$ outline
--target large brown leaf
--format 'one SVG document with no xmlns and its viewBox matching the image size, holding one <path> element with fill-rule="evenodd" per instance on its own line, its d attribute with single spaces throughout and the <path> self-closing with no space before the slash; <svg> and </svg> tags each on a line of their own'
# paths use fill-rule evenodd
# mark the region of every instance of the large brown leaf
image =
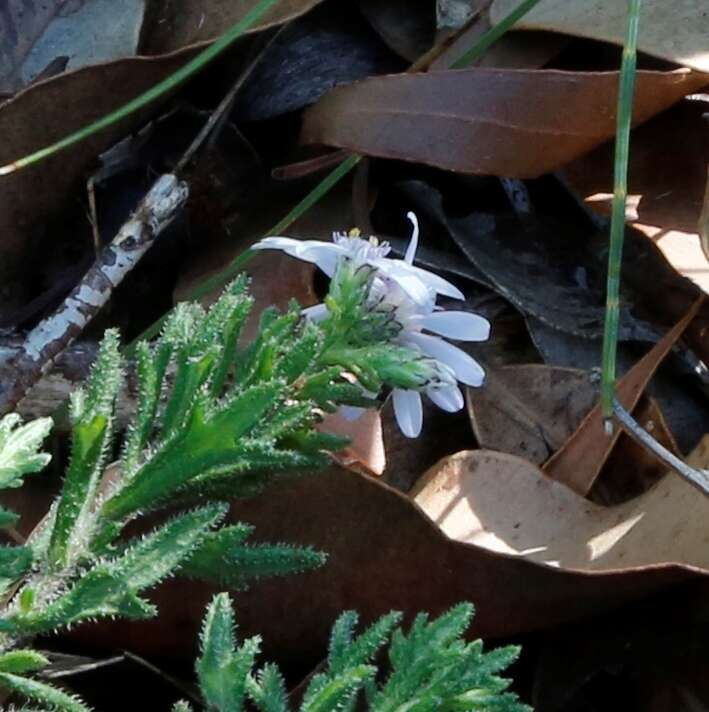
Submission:
<svg viewBox="0 0 709 712">
<path fill-rule="evenodd" d="M 374 479 L 335 468 L 281 485 L 254 499 L 232 503 L 231 519 L 253 523 L 258 540 L 309 544 L 329 554 L 328 562 L 321 570 L 259 583 L 236 597 L 236 611 L 241 635 L 263 634 L 265 657 L 309 669 L 323 657 L 331 624 L 343 609 L 358 609 L 366 622 L 392 609 L 437 613 L 462 600 L 474 601 L 477 611 L 472 635 L 501 636 L 553 625 L 613 607 L 689 575 L 687 562 L 658 547 L 658 556 L 631 568 L 607 566 L 605 571 L 566 568 L 544 563 L 542 552 L 532 562 L 508 546 L 503 554 L 473 535 L 476 526 L 460 520 L 463 532 L 449 531 L 449 519 L 421 499 L 428 516 L 404 495 Z M 432 469 L 437 493 L 448 502 L 440 507 L 456 516 L 469 500 L 471 478 L 485 477 L 487 502 L 513 531 L 517 520 L 544 532 L 545 521 L 552 531 L 560 527 L 558 502 L 573 502 L 564 533 L 573 532 L 573 516 L 591 504 L 544 477 L 537 468 L 518 458 L 482 451 L 451 456 Z M 216 589 L 178 579 L 161 587 L 153 597 L 162 612 L 158 620 L 143 623 L 119 622 L 80 627 L 82 642 L 95 648 L 125 648 L 147 655 L 190 658 L 206 602 Z M 709 507 L 690 486 L 690 495 L 669 511 L 682 514 L 681 505 Z M 668 527 L 673 520 L 662 512 L 655 512 Z M 529 503 L 528 517 L 524 520 L 525 502 Z M 695 554 L 707 556 L 705 546 Z M 646 549 L 654 539 L 646 536 Z M 553 497 L 545 504 L 550 489 Z"/>
<path fill-rule="evenodd" d="M 425 163 L 452 171 L 529 178 L 553 171 L 614 135 L 618 72 L 591 73 L 475 68 L 463 70 L 377 77 L 331 91 L 305 114 L 302 139 L 305 143 L 322 143 L 377 156 Z M 709 74 L 697 72 L 664 72 L 640 71 L 637 77 L 634 123 L 643 122 L 709 82 Z"/>
</svg>

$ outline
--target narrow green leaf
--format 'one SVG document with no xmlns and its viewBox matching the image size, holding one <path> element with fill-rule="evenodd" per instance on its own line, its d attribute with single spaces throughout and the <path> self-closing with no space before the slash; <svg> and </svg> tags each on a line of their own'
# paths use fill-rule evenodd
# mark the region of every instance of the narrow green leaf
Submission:
<svg viewBox="0 0 709 712">
<path fill-rule="evenodd" d="M 245 641 L 241 647 L 236 647 L 235 630 L 231 600 L 227 594 L 219 594 L 213 600 L 208 609 L 203 628 L 201 639 L 201 655 L 197 662 L 196 667 L 202 693 L 208 706 L 221 712 L 238 712 L 243 709 L 247 680 L 252 670 L 259 647 L 259 639 L 255 638 Z"/>
<path fill-rule="evenodd" d="M 53 425 L 51 418 L 41 418 L 24 425 L 20 425 L 21 419 L 19 415 L 13 413 L 5 416 L 0 420 L 0 488 L 14 488 L 22 485 L 22 479 L 24 475 L 37 472 L 44 468 L 51 458 L 48 454 L 37 452 Z"/>
<path fill-rule="evenodd" d="M 247 682 L 247 688 L 249 696 L 261 712 L 289 712 L 290 708 L 284 679 L 276 665 L 267 663 L 258 675 L 258 682 L 252 679 Z"/>
<path fill-rule="evenodd" d="M 67 564 L 72 555 L 78 554 L 87 546 L 90 539 L 89 522 L 98 484 L 105 467 L 111 440 L 115 401 L 122 384 L 122 360 L 119 350 L 119 336 L 115 330 L 108 330 L 103 339 L 95 362 L 92 367 L 85 391 L 78 393 L 73 400 L 72 419 L 73 423 L 71 460 L 60 496 L 50 540 L 48 557 L 53 566 L 58 567 Z"/>
<path fill-rule="evenodd" d="M 31 548 L 27 546 L 16 546 L 14 547 L 0 547 L 0 595 L 15 581 L 20 578 L 29 571 L 32 565 L 33 557 L 33 553 Z"/>
<path fill-rule="evenodd" d="M 601 391 L 601 405 L 607 428 L 612 431 L 613 401 L 615 396 L 616 362 L 620 307 L 620 287 L 622 255 L 625 232 L 625 211 L 627 196 L 627 180 L 636 67 L 637 42 L 641 0 L 628 0 L 627 26 L 620 75 L 617 107 L 614 173 L 614 191 L 612 207 L 610 244 L 608 258 L 606 310 L 602 356 Z"/>
<path fill-rule="evenodd" d="M 49 661 L 45 656 L 38 652 L 33 650 L 15 650 L 0 655 L 0 672 L 19 674 L 23 674 L 40 670 L 49 665 Z"/>
<path fill-rule="evenodd" d="M 242 589 L 252 581 L 262 578 L 296 573 L 320 567 L 326 562 L 328 556 L 312 549 L 282 544 L 245 545 L 244 541 L 251 531 L 243 525 L 237 525 L 208 534 L 200 546 L 183 565 L 182 572 L 188 576 L 234 589 Z"/>
<path fill-rule="evenodd" d="M 51 709 L 63 712 L 91 712 L 90 708 L 85 705 L 80 699 L 48 684 L 32 679 L 0 671 L 0 684 L 8 689 L 18 693 L 29 699 L 48 705 Z"/>
<path fill-rule="evenodd" d="M 372 679 L 376 673 L 376 667 L 365 665 L 361 665 L 347 670 L 333 679 L 325 681 L 323 685 L 309 694 L 306 691 L 301 708 L 301 712 L 331 712 L 345 707 L 355 696 L 368 680 Z"/>
<path fill-rule="evenodd" d="M 124 477 L 130 477 L 137 466 L 142 452 L 147 445 L 154 429 L 157 410 L 159 402 L 162 382 L 159 377 L 152 349 L 146 342 L 140 342 L 135 349 L 135 369 L 138 386 L 138 391 L 136 411 L 129 426 L 121 460 Z"/>
<path fill-rule="evenodd" d="M 153 606 L 139 598 L 138 594 L 174 574 L 181 562 L 197 548 L 208 530 L 223 518 L 227 506 L 216 504 L 181 514 L 136 542 L 130 542 L 121 555 L 98 563 L 79 577 L 69 590 L 40 610 L 16 614 L 7 621 L 18 631 L 37 634 L 47 632 L 89 619 L 111 616 L 142 618 L 153 616 L 156 612 Z"/>
</svg>

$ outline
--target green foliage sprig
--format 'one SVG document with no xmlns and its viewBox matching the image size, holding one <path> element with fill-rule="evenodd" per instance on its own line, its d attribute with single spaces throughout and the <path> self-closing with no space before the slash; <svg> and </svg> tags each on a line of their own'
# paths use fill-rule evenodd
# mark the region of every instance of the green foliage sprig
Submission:
<svg viewBox="0 0 709 712">
<path fill-rule="evenodd" d="M 473 606 L 462 603 L 431 622 L 425 614 L 418 615 L 406 634 L 400 626 L 401 614 L 394 612 L 384 616 L 359 635 L 354 634 L 359 617 L 352 611 L 344 612 L 333 625 L 327 660 L 323 671 L 312 677 L 299 705 L 295 709 L 288 698 L 283 677 L 275 664 L 255 667 L 260 644 L 258 636 L 238 644 L 236 638 L 232 604 L 227 594 L 218 594 L 211 603 L 204 621 L 201 639 L 201 654 L 195 666 L 205 707 L 211 712 L 238 712 L 252 706 L 260 712 L 351 712 L 362 699 L 371 712 L 390 712 L 412 710 L 419 712 L 474 711 L 526 712 L 530 708 L 520 703 L 516 695 L 508 691 L 509 681 L 499 676 L 518 656 L 520 650 L 512 645 L 484 653 L 482 641 L 465 642 L 463 636 L 473 616 Z M 379 667 L 377 654 L 388 645 L 388 665 Z M 184 712 L 190 708 L 186 702 L 179 702 L 172 712 Z"/>
<path fill-rule="evenodd" d="M 65 693 L 29 676 L 46 665 L 44 658 L 25 647 L 30 638 L 100 618 L 143 619 L 158 614 L 144 593 L 177 573 L 240 589 L 256 578 L 306 570 L 324 563 L 324 554 L 292 545 L 249 545 L 250 526 L 225 523 L 228 497 L 249 495 L 289 472 L 319 468 L 329 463 L 329 452 L 345 445 L 344 439 L 316 431 L 318 421 L 341 405 L 368 405 L 363 388 L 379 391 L 383 386 L 404 387 L 426 376 L 430 359 L 390 342 L 395 332 L 387 316 L 368 307 L 373 274 L 369 267 L 340 269 L 327 300 L 332 316 L 317 324 L 304 320 L 297 304 L 282 314 L 271 308 L 263 312 L 255 341 L 245 346 L 238 339 L 252 306 L 245 277 L 233 282 L 208 312 L 194 303 L 178 306 L 154 343 L 141 342 L 136 349 L 137 407 L 122 442 L 118 463 L 108 466 L 116 447 L 115 409 L 127 371 L 116 331 L 107 332 L 87 383 L 72 395 L 70 413 L 72 428 L 71 455 L 61 493 L 25 545 L 0 548 L 0 686 L 58 710 L 85 710 L 86 706 Z M 47 418 L 23 426 L 13 414 L 0 421 L 0 487 L 19 487 L 24 475 L 41 470 L 49 457 L 37 452 L 52 423 Z M 127 523 L 141 518 L 147 534 L 125 537 Z M 17 516 L 2 509 L 0 523 L 9 527 Z"/>
</svg>

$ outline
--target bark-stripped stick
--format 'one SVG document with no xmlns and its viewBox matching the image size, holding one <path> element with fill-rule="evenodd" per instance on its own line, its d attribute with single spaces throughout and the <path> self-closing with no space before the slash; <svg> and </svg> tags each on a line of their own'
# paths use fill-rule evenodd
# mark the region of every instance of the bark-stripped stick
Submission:
<svg viewBox="0 0 709 712">
<path fill-rule="evenodd" d="M 112 242 L 102 252 L 100 257 L 53 315 L 40 322 L 28 335 L 16 355 L 2 366 L 7 378 L 0 386 L 0 415 L 13 409 L 26 393 L 50 367 L 54 360 L 82 331 L 109 299 L 113 291 L 140 260 L 158 236 L 172 221 L 186 202 L 189 192 L 187 184 L 172 174 L 165 174 L 158 179 L 142 201 L 133 215 L 122 227 Z"/>
</svg>

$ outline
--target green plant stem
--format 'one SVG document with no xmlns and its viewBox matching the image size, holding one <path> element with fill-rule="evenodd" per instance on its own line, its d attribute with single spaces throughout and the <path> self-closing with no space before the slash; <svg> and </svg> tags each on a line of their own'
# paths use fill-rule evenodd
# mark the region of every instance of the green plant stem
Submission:
<svg viewBox="0 0 709 712">
<path fill-rule="evenodd" d="M 469 65 L 476 60 L 520 19 L 538 4 L 539 0 L 525 0 L 506 16 L 496 25 L 489 30 L 480 38 L 476 44 L 450 65 L 450 69 L 459 69 Z"/>
<path fill-rule="evenodd" d="M 619 298 L 623 243 L 624 239 L 630 132 L 631 127 L 636 64 L 636 51 L 641 0 L 628 0 L 628 20 L 621 69 L 618 99 L 614 175 L 614 195 L 613 199 L 607 281 L 606 313 L 602 356 L 601 399 L 602 412 L 606 422 L 606 430 L 612 433 L 613 401 L 615 396 L 616 362 L 619 320 Z"/>
<path fill-rule="evenodd" d="M 224 35 L 207 47 L 195 57 L 164 80 L 117 109 L 55 143 L 6 165 L 0 167 L 0 176 L 4 175 L 38 162 L 83 140 L 97 132 L 119 121 L 170 91 L 203 68 L 208 63 L 226 49 L 280 0 L 261 0 L 258 4 L 239 21 L 232 26 Z"/>
</svg>

